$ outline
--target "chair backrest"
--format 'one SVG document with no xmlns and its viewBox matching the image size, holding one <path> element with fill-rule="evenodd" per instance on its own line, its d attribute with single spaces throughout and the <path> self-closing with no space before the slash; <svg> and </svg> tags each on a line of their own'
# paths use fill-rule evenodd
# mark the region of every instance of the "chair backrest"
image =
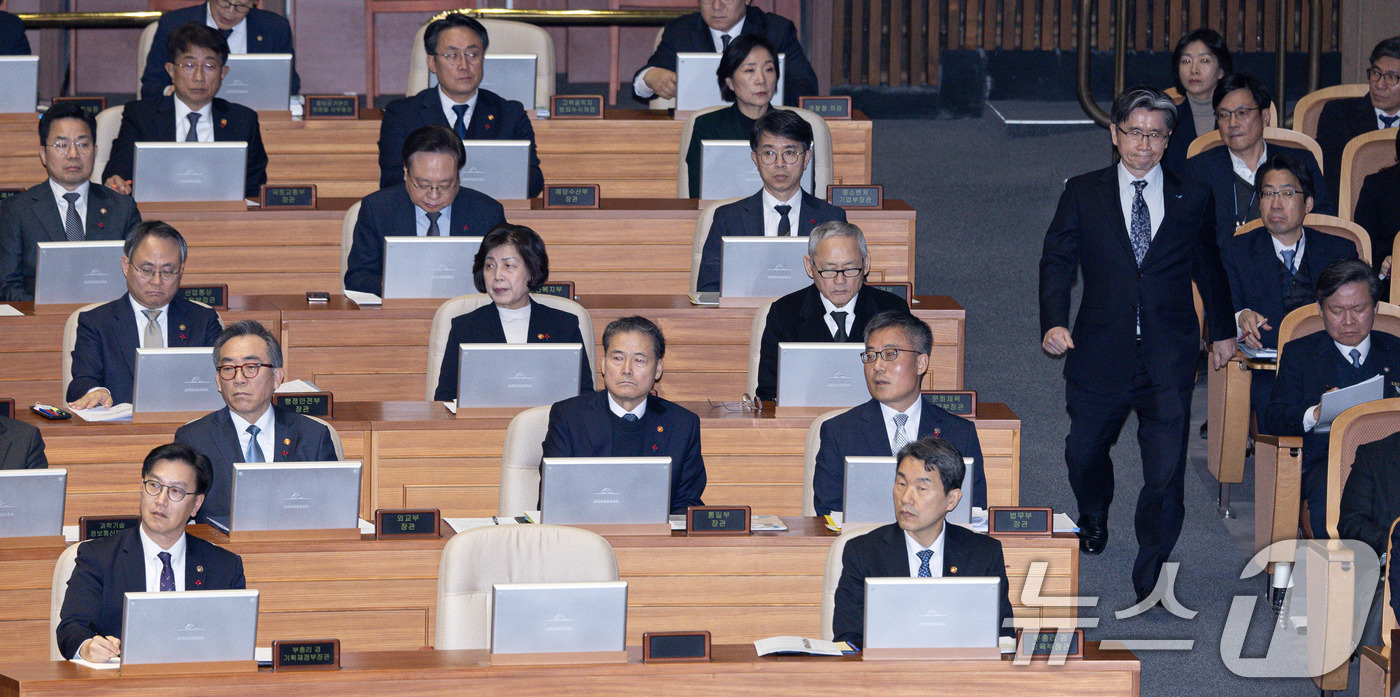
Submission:
<svg viewBox="0 0 1400 697">
<path fill-rule="evenodd" d="M 1318 214 L 1307 214 L 1304 219 L 1304 226 L 1312 228 L 1324 233 L 1341 237 L 1350 241 L 1356 246 L 1359 259 L 1370 264 L 1372 259 L 1371 241 L 1368 233 L 1356 223 L 1333 216 Z M 1234 234 L 1238 235 L 1253 231 L 1263 225 L 1262 218 L 1257 218 L 1238 227 Z"/>
<path fill-rule="evenodd" d="M 833 542 L 828 551 L 825 567 L 821 600 L 821 639 L 828 641 L 833 639 L 832 621 L 834 613 L 834 596 L 843 571 L 843 563 L 842 558 L 845 546 L 851 540 L 880 526 L 862 526 L 849 530 L 843 530 L 842 534 Z"/>
<path fill-rule="evenodd" d="M 487 31 L 490 42 L 488 53 L 507 54 L 532 54 L 536 56 L 536 84 L 534 105 L 524 105 L 527 112 L 535 108 L 549 108 L 550 98 L 555 92 L 556 69 L 554 44 L 548 32 L 539 26 L 506 20 L 478 18 Z M 426 29 L 436 17 L 423 24 L 415 34 L 411 48 L 406 94 L 411 96 L 429 87 L 429 74 L 426 64 L 426 50 L 423 43 Z"/>
<path fill-rule="evenodd" d="M 333 449 L 337 460 L 345 460 L 342 441 L 336 429 L 332 424 L 325 420 L 315 416 L 307 415 L 307 417 L 327 428 L 333 445 Z"/>
<path fill-rule="evenodd" d="M 504 525 L 478 528 L 459 533 L 446 543 L 441 557 L 438 580 L 435 649 L 487 649 L 490 643 L 492 585 L 496 583 L 598 582 L 619 580 L 616 558 L 608 542 L 596 533 L 578 528 L 548 525 Z"/>
<path fill-rule="evenodd" d="M 1279 325 L 1279 339 L 1278 360 L 1282 361 L 1282 355 L 1289 341 L 1324 329 L 1318 304 L 1310 303 L 1291 311 Z M 1373 330 L 1385 332 L 1400 337 L 1400 306 L 1385 302 L 1380 302 L 1377 309 Z"/>
<path fill-rule="evenodd" d="M 774 108 L 791 110 L 799 115 L 812 126 L 813 134 L 814 195 L 824 198 L 828 186 L 834 183 L 833 152 L 830 129 L 823 118 L 811 111 L 794 107 L 778 106 Z M 700 109 L 691 114 L 684 125 L 677 155 L 677 198 L 689 198 L 689 173 L 686 164 L 686 157 L 693 132 L 695 119 L 700 115 L 727 108 L 727 104 Z"/>
<path fill-rule="evenodd" d="M 74 310 L 65 321 L 62 339 L 61 366 L 62 374 L 62 391 L 58 399 L 66 401 L 67 390 L 72 380 L 72 353 L 76 344 L 76 333 L 79 315 L 84 312 L 98 307 L 104 303 L 91 303 Z"/>
<path fill-rule="evenodd" d="M 1396 132 L 1391 129 L 1380 129 L 1365 133 L 1351 140 L 1342 152 L 1340 179 L 1338 198 L 1339 217 L 1352 221 L 1362 184 L 1367 176 L 1396 163 Z"/>
<path fill-rule="evenodd" d="M 342 223 L 340 253 L 340 271 L 339 280 L 341 284 L 341 290 L 344 291 L 344 281 L 348 266 L 348 256 L 353 245 L 354 232 L 361 206 L 362 201 L 356 201 L 345 213 Z"/>
<path fill-rule="evenodd" d="M 1293 116 L 1294 129 L 1316 139 L 1318 132 L 1318 122 L 1322 109 L 1326 102 L 1338 99 L 1358 97 L 1366 95 L 1369 90 L 1369 84 L 1365 83 L 1339 85 L 1323 88 L 1305 95 L 1299 99 L 1295 105 Z"/>
<path fill-rule="evenodd" d="M 535 509 L 539 498 L 540 466 L 543 454 L 542 445 L 547 429 L 550 406 L 539 406 L 522 411 L 512 418 L 506 431 L 498 491 L 498 516 L 516 516 L 525 511 Z"/>
<path fill-rule="evenodd" d="M 1323 156 L 1320 146 L 1312 137 L 1297 131 L 1274 127 L 1265 127 L 1263 138 L 1267 143 L 1281 146 L 1308 150 L 1313 156 L 1321 171 L 1323 164 Z M 1223 145 L 1223 140 L 1219 130 L 1214 130 L 1197 137 L 1188 147 L 1188 158 L 1210 149 Z"/>
<path fill-rule="evenodd" d="M 120 124 L 124 110 L 124 105 L 105 108 L 95 117 L 96 123 L 94 164 L 91 181 L 95 183 L 101 183 L 101 176 L 110 158 L 113 144 L 120 130 Z"/>
<path fill-rule="evenodd" d="M 752 396 L 756 396 L 761 348 L 761 340 L 766 327 L 768 313 L 774 300 L 770 299 L 764 302 L 756 309 L 752 323 L 749 346 L 749 357 L 746 384 L 746 393 Z"/>
<path fill-rule="evenodd" d="M 75 567 L 77 553 L 81 543 L 68 546 L 60 555 L 56 561 L 51 584 L 51 604 L 49 637 L 50 651 L 50 659 L 54 661 L 64 660 L 57 643 L 56 631 L 60 621 L 61 609 L 65 598 L 69 580 Z"/>
<path fill-rule="evenodd" d="M 809 428 L 806 438 L 804 453 L 804 469 L 802 498 L 803 516 L 812 517 L 817 515 L 814 503 L 814 488 L 813 484 L 817 454 L 821 446 L 820 431 L 823 424 L 832 418 L 846 412 L 848 408 L 843 408 L 824 413 L 813 421 Z"/>
<path fill-rule="evenodd" d="M 144 74 L 149 54 L 153 47 L 154 38 L 157 32 L 159 21 L 148 23 L 139 36 L 136 57 L 136 92 L 139 96 L 141 84 L 141 80 Z M 168 53 L 168 47 L 162 46 L 160 50 Z"/>
<path fill-rule="evenodd" d="M 712 225 L 715 212 L 719 207 L 741 200 L 739 197 L 714 201 L 703 208 L 697 221 L 692 246 L 692 257 L 689 290 L 693 293 L 698 291 L 698 274 L 703 255 L 704 245 L 709 236 L 709 232 Z M 685 169 L 683 165 L 681 177 L 686 177 Z M 692 124 L 688 121 L 687 126 Z"/>
<path fill-rule="evenodd" d="M 1382 640 L 1384 646 L 1390 647 L 1392 633 L 1397 627 L 1397 622 L 1395 614 L 1391 609 L 1392 585 L 1387 577 L 1382 584 L 1384 588 L 1383 603 L 1381 607 L 1382 623 Z M 1393 558 L 1391 542 L 1395 533 L 1396 525 L 1400 523 L 1400 517 L 1391 523 L 1387 537 L 1386 554 L 1387 559 Z"/>
<path fill-rule="evenodd" d="M 1376 441 L 1400 431 L 1400 398 L 1390 398 L 1359 404 L 1344 411 L 1334 419 L 1329 436 L 1326 522 L 1331 539 L 1340 539 L 1338 532 L 1342 492 L 1355 460 L 1357 446 Z M 1383 609 L 1384 614 L 1393 614 L 1388 606 Z"/>
</svg>

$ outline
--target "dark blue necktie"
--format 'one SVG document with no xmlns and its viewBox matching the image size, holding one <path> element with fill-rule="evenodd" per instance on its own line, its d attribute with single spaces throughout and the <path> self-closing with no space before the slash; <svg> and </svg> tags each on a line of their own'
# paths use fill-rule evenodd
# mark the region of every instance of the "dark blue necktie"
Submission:
<svg viewBox="0 0 1400 697">
<path fill-rule="evenodd" d="M 1395 127 L 1398 121 L 1400 121 L 1400 114 L 1398 114 L 1393 116 L 1379 115 L 1379 119 L 1383 124 L 1382 128 L 1386 129 Z"/>
<path fill-rule="evenodd" d="M 457 115 L 454 125 L 454 130 L 459 138 L 466 139 L 466 130 L 465 115 L 468 109 L 469 105 L 465 104 L 453 105 L 452 108 Z"/>
<path fill-rule="evenodd" d="M 917 553 L 917 555 L 921 561 L 917 574 L 919 578 L 931 578 L 930 560 L 934 551 L 925 549 Z"/>
<path fill-rule="evenodd" d="M 171 563 L 171 553 L 163 551 L 157 555 L 163 565 L 160 575 L 159 584 L 159 592 L 172 592 L 176 590 L 173 569 Z"/>
<path fill-rule="evenodd" d="M 1140 266 L 1151 242 L 1151 229 L 1150 214 L 1143 195 L 1143 190 L 1148 183 L 1144 180 L 1139 180 L 1132 183 L 1136 190 L 1132 204 L 1130 238 L 1136 262 Z"/>
</svg>

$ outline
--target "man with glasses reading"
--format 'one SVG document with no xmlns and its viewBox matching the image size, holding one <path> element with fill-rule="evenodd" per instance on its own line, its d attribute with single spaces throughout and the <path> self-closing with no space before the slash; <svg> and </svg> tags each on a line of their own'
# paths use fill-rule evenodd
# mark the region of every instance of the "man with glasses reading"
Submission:
<svg viewBox="0 0 1400 697">
<path fill-rule="evenodd" d="M 119 655 L 125 592 L 168 592 L 245 589 L 246 583 L 241 557 L 185 532 L 185 528 L 204 503 L 211 479 L 210 461 L 187 445 L 172 443 L 156 447 L 146 456 L 141 469 L 140 524 L 108 537 L 81 543 L 63 601 L 55 638 L 65 659 L 79 658 L 101 664 Z"/>
<path fill-rule="evenodd" d="M 1380 41 L 1373 49 L 1365 76 L 1369 84 L 1368 94 L 1360 97 L 1333 100 L 1324 104 L 1317 123 L 1317 140 L 1323 152 L 1323 164 L 1328 190 L 1335 198 L 1340 188 L 1342 154 L 1346 145 L 1355 137 L 1377 129 L 1400 127 L 1400 35 Z"/>
<path fill-rule="evenodd" d="M 811 230 L 804 262 L 807 275 L 814 280 L 812 285 L 774 300 L 770 307 L 761 340 L 757 398 L 767 401 L 775 400 L 778 375 L 778 346 L 780 342 L 857 342 L 864 336 L 865 328 L 874 316 L 886 310 L 908 311 L 908 304 L 901 297 L 876 288 L 864 287 L 864 277 L 870 271 L 867 245 L 862 231 L 854 225 L 844 222 L 826 222 Z"/>
<path fill-rule="evenodd" d="M 72 379 L 65 394 L 70 407 L 78 410 L 131 402 L 133 393 L 136 348 L 196 347 L 210 346 L 221 331 L 220 319 L 213 309 L 179 297 L 180 282 L 187 253 L 186 243 L 178 231 L 162 221 L 146 221 L 136 226 L 125 240 L 122 267 L 128 290 L 121 298 L 79 314 L 71 365 Z"/>
<path fill-rule="evenodd" d="M 175 434 L 175 442 L 188 444 L 210 460 L 213 472 L 206 502 L 198 517 L 202 523 L 213 517 L 227 519 L 230 509 L 233 463 L 285 462 L 309 461 L 318 462 L 338 460 L 327 426 L 306 416 L 273 406 L 271 397 L 284 380 L 282 352 L 277 338 L 260 323 L 249 319 L 231 324 L 215 339 L 213 357 L 218 377 L 217 387 L 227 406 L 184 425 Z"/>
<path fill-rule="evenodd" d="M 144 99 L 160 96 L 172 82 L 165 70 L 162 51 L 171 35 L 178 29 L 189 23 L 206 26 L 219 32 L 227 39 L 230 54 L 263 54 L 284 53 L 293 55 L 290 89 L 292 94 L 300 93 L 300 80 L 295 68 L 295 54 L 291 27 L 287 19 L 274 13 L 257 8 L 258 0 L 207 0 L 209 2 L 163 13 L 160 18 L 141 80 L 140 97 Z"/>
<path fill-rule="evenodd" d="M 48 174 L 48 180 L 12 197 L 0 210 L 0 301 L 33 301 L 38 242 L 121 240 L 141 219 L 135 200 L 102 185 L 90 183 L 95 159 L 95 122 L 93 117 L 73 103 L 59 103 L 49 108 L 39 120 L 39 157 Z"/>
</svg>

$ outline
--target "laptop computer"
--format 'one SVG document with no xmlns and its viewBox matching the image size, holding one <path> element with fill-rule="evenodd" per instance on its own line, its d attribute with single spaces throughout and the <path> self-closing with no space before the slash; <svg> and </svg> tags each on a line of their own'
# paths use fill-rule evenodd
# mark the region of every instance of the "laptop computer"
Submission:
<svg viewBox="0 0 1400 697">
<path fill-rule="evenodd" d="M 124 242 L 120 241 L 37 242 L 35 290 L 35 304 L 84 304 L 110 301 L 126 292 L 125 279 L 121 272 Z"/>
<path fill-rule="evenodd" d="M 39 56 L 0 56 L 0 81 L 5 87 L 0 93 L 0 113 L 35 113 L 37 105 L 37 82 Z"/>
<path fill-rule="evenodd" d="M 701 164 L 700 199 L 713 200 L 748 197 L 763 188 L 763 182 L 751 157 L 752 149 L 748 141 L 734 140 L 701 140 Z M 801 188 L 809 194 L 813 193 L 814 183 L 815 157 L 804 170 L 801 179 Z"/>
<path fill-rule="evenodd" d="M 217 375 L 214 366 L 211 347 L 179 347 L 175 348 L 137 348 L 132 407 L 133 413 L 172 412 L 209 412 L 224 407 L 224 402 L 216 387 Z"/>
<path fill-rule="evenodd" d="M 721 238 L 721 295 L 728 298 L 745 297 L 780 297 L 810 285 L 811 280 L 806 274 L 803 260 L 808 248 L 808 239 L 804 237 L 725 236 Z"/>
<path fill-rule="evenodd" d="M 896 521 L 892 495 L 897 465 L 894 457 L 847 457 L 844 464 L 842 528 L 852 525 L 881 525 Z M 947 514 L 945 521 L 953 524 L 970 525 L 972 512 L 970 482 L 972 458 L 964 457 L 965 472 L 961 487 L 963 494 L 956 508 Z"/>
<path fill-rule="evenodd" d="M 459 173 L 461 186 L 473 189 L 498 200 L 516 200 L 528 198 L 529 140 L 463 140 L 466 156 L 465 163 Z"/>
<path fill-rule="evenodd" d="M 1000 582 L 998 577 L 955 577 L 933 578 L 892 577 L 888 578 L 867 578 L 865 590 L 864 649 L 990 649 L 997 652 L 999 630 Z"/>
<path fill-rule="evenodd" d="M 210 143 L 136 142 L 133 169 L 133 194 L 136 202 L 215 201 L 239 201 L 244 200 L 247 142 L 236 141 Z"/>
<path fill-rule="evenodd" d="M 856 342 L 837 343 L 825 342 L 779 342 L 777 402 L 782 407 L 846 407 L 858 405 L 870 399 L 859 354 L 864 347 Z"/>
<path fill-rule="evenodd" d="M 358 528 L 361 478 L 361 461 L 234 463 L 229 517 L 216 516 L 209 519 L 211 525 L 223 531 L 303 530 Z"/>
<path fill-rule="evenodd" d="M 554 344 L 532 344 L 462 343 L 458 349 L 459 378 L 457 408 L 490 407 L 529 407 L 547 405 L 577 395 L 579 391 L 579 373 L 584 345 L 576 343 Z"/>
<path fill-rule="evenodd" d="M 717 78 L 716 78 L 722 54 L 710 52 L 677 52 L 677 97 L 676 108 L 677 112 L 699 110 L 707 107 L 727 104 L 721 99 Z M 779 79 L 777 84 L 772 104 L 785 105 L 783 80 Z M 785 54 L 778 54 L 779 76 L 785 75 Z"/>
<path fill-rule="evenodd" d="M 0 470 L 0 537 L 26 537 L 62 535 L 66 487 L 66 469 Z"/>
<path fill-rule="evenodd" d="M 547 524 L 572 525 L 607 524 L 667 524 L 670 509 L 671 457 L 580 458 L 543 458 L 541 477 L 541 522 Z"/>
<path fill-rule="evenodd" d="M 230 54 L 227 61 L 228 73 L 223 80 L 217 96 L 229 101 L 240 104 L 256 111 L 287 111 L 290 107 L 289 97 L 292 54 Z"/>
<path fill-rule="evenodd" d="M 391 236 L 385 238 L 382 297 L 386 299 L 431 298 L 450 298 L 476 292 L 472 272 L 473 261 L 482 241 L 482 237 L 441 237 Z"/>
<path fill-rule="evenodd" d="M 536 70 L 537 56 L 533 54 L 489 54 L 484 57 L 483 76 L 479 87 L 487 89 L 508 100 L 520 101 L 528 116 L 537 107 L 548 108 L 548 103 L 536 105 Z M 428 87 L 436 87 L 439 83 L 436 74 L 430 73 Z"/>
<path fill-rule="evenodd" d="M 253 661 L 258 615 L 259 590 L 211 590 L 183 592 L 126 592 L 124 598 L 121 644 L 122 665 L 173 663 Z"/>
<path fill-rule="evenodd" d="M 491 637 L 490 650 L 492 654 L 602 652 L 625 652 L 627 601 L 627 581 L 599 582 L 493 584 Z"/>
</svg>

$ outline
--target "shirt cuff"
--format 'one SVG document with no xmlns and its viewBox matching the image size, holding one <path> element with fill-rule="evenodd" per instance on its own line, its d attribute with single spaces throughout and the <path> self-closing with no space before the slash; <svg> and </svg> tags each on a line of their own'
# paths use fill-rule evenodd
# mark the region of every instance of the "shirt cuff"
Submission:
<svg viewBox="0 0 1400 697">
<path fill-rule="evenodd" d="M 645 99 L 649 99 L 656 94 L 645 82 L 644 77 L 653 68 L 649 67 L 638 73 L 634 79 L 633 86 L 634 91 L 639 98 Z"/>
<path fill-rule="evenodd" d="M 91 637 L 80 644 L 78 648 L 75 652 L 73 656 L 74 659 L 80 659 L 85 660 L 82 655 L 83 648 L 87 646 L 95 637 Z"/>
<path fill-rule="evenodd" d="M 106 390 L 108 389 L 102 386 L 97 386 L 87 391 L 84 395 L 90 394 L 96 391 L 102 390 Z"/>
<path fill-rule="evenodd" d="M 1237 339 L 1242 339 L 1245 333 L 1244 330 L 1239 324 L 1240 316 L 1246 311 L 1250 310 L 1246 308 L 1235 313 L 1235 322 L 1237 333 Z"/>
<path fill-rule="evenodd" d="M 1310 407 L 1305 411 L 1302 422 L 1304 432 L 1311 432 L 1318 423 L 1317 419 L 1313 417 L 1314 408 Z M 1316 407 L 1320 405 L 1313 405 Z"/>
</svg>

